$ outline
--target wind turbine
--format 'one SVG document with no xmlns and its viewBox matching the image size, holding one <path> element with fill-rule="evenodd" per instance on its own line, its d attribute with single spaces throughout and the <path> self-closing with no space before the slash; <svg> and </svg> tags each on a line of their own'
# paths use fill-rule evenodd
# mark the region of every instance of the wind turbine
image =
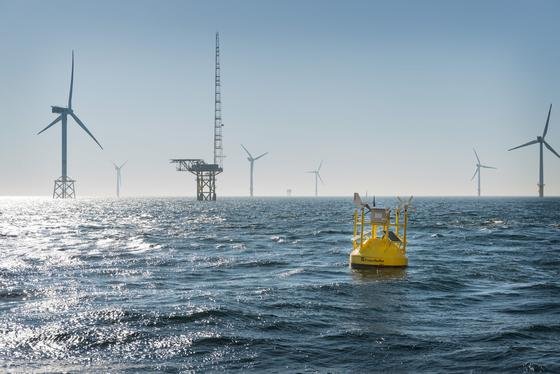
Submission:
<svg viewBox="0 0 560 374">
<path fill-rule="evenodd" d="M 70 88 L 69 92 L 68 105 L 67 107 L 51 106 L 53 113 L 60 114 L 57 118 L 37 134 L 38 135 L 42 133 L 60 121 L 61 121 L 62 139 L 62 173 L 61 177 L 54 182 L 53 198 L 75 198 L 74 180 L 68 177 L 67 172 L 67 117 L 71 116 L 78 125 L 103 149 L 101 145 L 80 119 L 77 117 L 72 108 L 73 79 L 74 75 L 74 51 L 72 51 L 72 64 Z"/>
<path fill-rule="evenodd" d="M 476 157 L 477 161 L 475 173 L 474 173 L 472 178 L 470 179 L 473 180 L 478 174 L 478 195 L 480 198 L 481 194 L 481 184 L 480 169 L 482 168 L 495 169 L 497 168 L 489 166 L 483 165 L 482 165 L 475 149 L 473 148 L 474 153 Z"/>
<path fill-rule="evenodd" d="M 539 143 L 540 149 L 540 162 L 539 171 L 540 169 L 538 186 L 539 192 L 539 197 L 544 197 L 544 179 L 543 156 L 543 144 L 553 153 L 560 158 L 560 155 L 545 141 L 545 137 L 547 133 L 548 129 L 551 112 L 552 104 L 550 104 L 549 110 L 544 130 L 542 136 L 537 136 L 536 140 L 531 141 L 516 147 L 507 150 L 509 151 L 530 145 L 534 144 Z"/>
<path fill-rule="evenodd" d="M 125 161 L 121 166 L 117 166 L 114 162 L 113 164 L 115 168 L 116 174 L 116 192 L 117 198 L 120 198 L 120 188 L 122 183 L 121 174 L 121 170 L 125 165 L 128 161 Z"/>
<path fill-rule="evenodd" d="M 257 157 L 253 157 L 247 149 L 241 144 L 242 147 L 248 155 L 249 156 L 247 159 L 250 163 L 250 196 L 253 197 L 253 180 L 254 162 L 269 153 L 267 152 L 266 152 Z"/>
<path fill-rule="evenodd" d="M 309 171 L 306 173 L 311 173 L 315 174 L 315 197 L 319 196 L 318 195 L 318 179 L 320 179 L 323 185 L 324 183 L 320 175 L 320 170 L 322 166 L 323 161 L 321 161 L 317 170 Z"/>
</svg>

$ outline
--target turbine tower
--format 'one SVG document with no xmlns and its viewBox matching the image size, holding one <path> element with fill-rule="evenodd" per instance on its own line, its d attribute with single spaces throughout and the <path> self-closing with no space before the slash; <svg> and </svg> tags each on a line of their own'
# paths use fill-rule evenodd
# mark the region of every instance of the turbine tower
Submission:
<svg viewBox="0 0 560 374">
<path fill-rule="evenodd" d="M 113 164 L 115 168 L 116 174 L 116 194 L 117 198 L 120 198 L 120 188 L 122 184 L 121 174 L 121 170 L 125 165 L 128 161 L 125 161 L 121 166 L 117 166 L 114 162 Z"/>
<path fill-rule="evenodd" d="M 249 156 L 247 159 L 250 163 L 250 197 L 253 197 L 253 180 L 254 162 L 269 153 L 267 152 L 266 152 L 254 158 L 246 148 L 241 144 L 242 147 L 248 155 Z"/>
<path fill-rule="evenodd" d="M 548 129 L 551 112 L 552 104 L 550 104 L 549 110 L 544 130 L 542 136 L 537 136 L 536 140 L 531 141 L 516 147 L 507 150 L 509 151 L 520 148 L 530 145 L 534 144 L 539 143 L 540 149 L 539 180 L 538 187 L 539 193 L 539 197 L 544 197 L 544 178 L 543 155 L 543 145 L 547 147 L 550 151 L 560 158 L 560 156 L 545 140 Z"/>
<path fill-rule="evenodd" d="M 483 165 L 482 165 L 475 149 L 473 148 L 477 161 L 475 173 L 474 173 L 472 178 L 471 179 L 471 180 L 475 179 L 473 178 L 478 175 L 478 190 L 477 188 L 479 198 L 481 195 L 481 184 L 480 169 L 482 168 L 495 169 L 497 168 L 489 166 Z"/>
<path fill-rule="evenodd" d="M 74 180 L 68 177 L 67 172 L 67 117 L 71 116 L 74 120 L 97 144 L 102 149 L 103 149 L 101 145 L 80 119 L 77 117 L 72 108 L 73 81 L 74 73 L 74 51 L 72 51 L 72 63 L 71 78 L 68 102 L 68 107 L 51 106 L 53 113 L 60 114 L 57 118 L 37 134 L 38 135 L 42 133 L 60 121 L 61 121 L 62 139 L 61 145 L 62 151 L 62 175 L 54 183 L 53 198 L 75 198 L 75 189 Z"/>
<path fill-rule="evenodd" d="M 315 176 L 315 197 L 319 196 L 318 195 L 318 179 L 321 180 L 321 183 L 324 184 L 324 182 L 321 177 L 320 174 L 320 170 L 322 166 L 323 161 L 321 161 L 318 168 L 317 169 L 312 171 L 308 171 L 307 173 L 313 173 Z"/>
</svg>

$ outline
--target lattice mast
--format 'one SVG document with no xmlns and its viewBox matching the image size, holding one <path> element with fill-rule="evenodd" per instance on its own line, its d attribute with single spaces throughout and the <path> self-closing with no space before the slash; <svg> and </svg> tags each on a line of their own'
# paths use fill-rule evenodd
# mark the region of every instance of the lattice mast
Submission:
<svg viewBox="0 0 560 374">
<path fill-rule="evenodd" d="M 216 36 L 215 59 L 215 108 L 214 131 L 214 164 L 217 164 L 221 170 L 223 166 L 223 147 L 222 128 L 223 126 L 221 112 L 221 79 L 219 45 L 219 34 L 217 31 Z"/>
<path fill-rule="evenodd" d="M 219 58 L 219 33 L 216 33 L 215 75 L 215 107 L 214 130 L 214 158 L 212 164 L 207 164 L 203 159 L 172 159 L 171 162 L 176 164 L 177 171 L 188 172 L 196 175 L 197 187 L 197 200 L 202 201 L 216 201 L 216 176 L 222 172 L 223 157 L 222 134 L 221 99 L 220 65 Z"/>
</svg>

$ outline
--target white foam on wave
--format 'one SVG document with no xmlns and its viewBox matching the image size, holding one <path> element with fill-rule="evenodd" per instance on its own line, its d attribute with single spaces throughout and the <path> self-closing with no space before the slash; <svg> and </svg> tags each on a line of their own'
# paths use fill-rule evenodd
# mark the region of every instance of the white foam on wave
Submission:
<svg viewBox="0 0 560 374">
<path fill-rule="evenodd" d="M 284 278 L 292 276 L 298 274 L 303 273 L 305 269 L 303 268 L 295 268 L 297 269 L 292 269 L 281 273 L 280 272 L 279 277 Z"/>
</svg>

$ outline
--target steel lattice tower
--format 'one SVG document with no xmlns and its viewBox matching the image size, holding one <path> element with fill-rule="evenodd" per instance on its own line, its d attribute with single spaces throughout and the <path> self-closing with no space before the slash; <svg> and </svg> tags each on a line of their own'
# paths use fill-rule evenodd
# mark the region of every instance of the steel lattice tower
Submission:
<svg viewBox="0 0 560 374">
<path fill-rule="evenodd" d="M 177 163 L 177 171 L 187 171 L 196 175 L 197 187 L 197 201 L 216 201 L 216 175 L 220 174 L 223 170 L 223 151 L 222 134 L 221 99 L 220 64 L 219 59 L 219 33 L 216 33 L 215 66 L 215 99 L 214 138 L 214 164 L 207 164 L 201 159 L 172 159 L 171 163 Z"/>
<path fill-rule="evenodd" d="M 215 108 L 214 131 L 214 164 L 218 164 L 221 169 L 223 165 L 223 159 L 222 128 L 223 127 L 221 113 L 221 88 L 220 73 L 221 75 L 219 56 L 220 58 L 219 49 L 219 33 L 216 33 L 215 66 Z"/>
</svg>

